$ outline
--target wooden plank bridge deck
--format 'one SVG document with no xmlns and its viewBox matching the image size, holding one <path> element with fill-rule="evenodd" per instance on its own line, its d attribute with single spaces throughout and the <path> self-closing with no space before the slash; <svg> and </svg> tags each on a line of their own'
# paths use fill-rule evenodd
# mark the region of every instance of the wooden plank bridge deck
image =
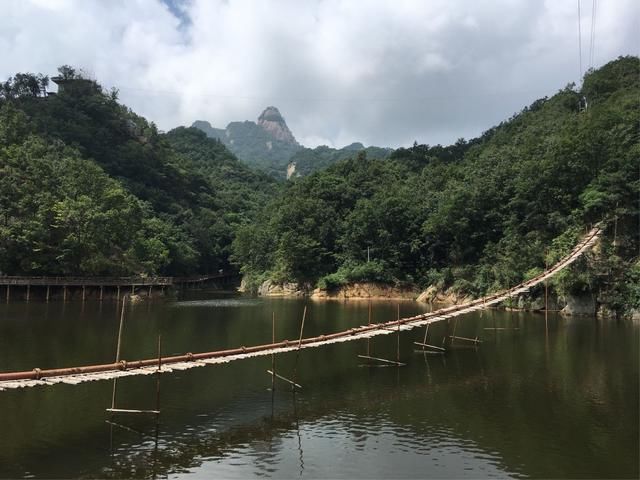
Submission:
<svg viewBox="0 0 640 480">
<path fill-rule="evenodd" d="M 269 355 L 357 340 L 404 331 L 442 321 L 492 306 L 528 291 L 533 287 L 551 278 L 574 262 L 594 245 L 602 232 L 598 225 L 584 236 L 573 250 L 553 266 L 537 276 L 509 289 L 459 305 L 444 308 L 431 312 L 381 323 L 365 325 L 334 333 L 301 339 L 285 340 L 274 343 L 209 352 L 163 357 L 160 363 L 158 358 L 133 361 L 123 361 L 107 364 L 44 370 L 37 368 L 28 371 L 0 373 L 0 391 L 4 390 L 62 383 L 75 384 L 90 381 L 113 379 L 127 376 L 156 374 L 182 370 L 208 365 L 219 364 L 252 357 Z"/>
</svg>

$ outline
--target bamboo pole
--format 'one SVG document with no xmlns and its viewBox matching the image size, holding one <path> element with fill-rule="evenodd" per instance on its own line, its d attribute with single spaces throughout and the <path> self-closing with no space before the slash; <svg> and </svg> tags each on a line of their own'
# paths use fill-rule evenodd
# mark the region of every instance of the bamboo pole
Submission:
<svg viewBox="0 0 640 480">
<path fill-rule="evenodd" d="M 26 296 L 26 300 L 28 304 L 30 297 L 30 285 L 27 285 Z"/>
<path fill-rule="evenodd" d="M 425 346 L 428 338 L 428 334 L 429 324 L 428 322 L 425 328 L 425 332 L 423 342 L 423 343 Z M 416 343 L 418 342 L 413 342 Z"/>
<path fill-rule="evenodd" d="M 453 341 L 453 339 L 457 339 L 471 342 L 478 343 L 482 343 L 482 341 L 476 338 L 475 339 L 473 338 L 464 337 L 451 335 L 450 337 Z"/>
<path fill-rule="evenodd" d="M 51 286 L 47 285 L 46 290 L 46 301 L 48 304 L 50 297 L 50 287 Z"/>
<path fill-rule="evenodd" d="M 10 299 L 10 285 L 7 285 L 6 296 L 6 303 L 9 303 Z"/>
<path fill-rule="evenodd" d="M 443 352 L 447 350 L 444 348 L 428 344 L 419 342 L 413 342 L 415 345 L 422 346 L 424 351 L 425 348 L 429 348 L 438 350 Z"/>
<path fill-rule="evenodd" d="M 293 381 L 286 378 L 270 370 L 265 370 L 271 375 L 292 385 L 292 389 L 298 388 L 302 390 L 302 386 L 298 384 Z"/>
<path fill-rule="evenodd" d="M 304 328 L 305 321 L 307 309 L 306 305 L 305 305 L 302 319 L 299 339 L 298 343 L 298 347 L 296 351 L 296 355 L 294 367 L 293 378 L 294 385 L 297 378 L 297 368 L 300 350 L 302 345 L 303 330 Z"/>
<path fill-rule="evenodd" d="M 118 363 L 120 361 L 121 343 L 123 327 L 125 311 L 126 296 L 123 298 L 120 319 L 118 332 L 116 354 L 115 359 L 115 363 Z M 114 379 L 113 387 L 112 396 L 111 410 L 115 409 L 117 379 Z"/>
<path fill-rule="evenodd" d="M 111 413 L 124 414 L 153 414 L 158 415 L 160 412 L 157 410 L 146 410 L 130 409 L 108 408 L 107 407 L 106 411 Z"/>
<path fill-rule="evenodd" d="M 160 408 L 160 375 L 162 366 L 161 349 L 161 334 L 158 334 L 157 346 L 158 356 L 158 366 L 156 378 L 156 409 L 159 414 Z"/>
<path fill-rule="evenodd" d="M 272 364 L 272 370 L 274 374 L 273 376 L 272 374 L 272 391 L 275 391 L 275 382 L 276 362 L 275 355 L 273 352 L 271 356 Z M 275 344 L 275 313 L 276 312 L 272 311 L 272 344 Z"/>
<path fill-rule="evenodd" d="M 397 346 L 396 359 L 396 363 L 400 364 L 400 304 L 398 304 L 397 307 Z"/>
<path fill-rule="evenodd" d="M 380 362 L 391 364 L 399 366 L 405 366 L 406 364 L 396 361 L 375 357 L 362 355 L 358 355 L 358 358 L 360 358 L 379 361 Z"/>
<path fill-rule="evenodd" d="M 369 300 L 368 307 L 368 326 L 372 325 L 371 324 L 371 316 L 372 318 L 371 311 L 372 306 L 371 304 L 371 300 Z M 370 338 L 367 338 L 367 351 L 366 349 L 367 356 L 370 355 Z"/>
<path fill-rule="evenodd" d="M 457 337 L 455 336 L 457 325 L 457 316 L 455 319 L 454 317 L 453 335 L 449 336 L 451 339 L 451 344 L 453 345 L 455 339 L 459 337 Z"/>
</svg>

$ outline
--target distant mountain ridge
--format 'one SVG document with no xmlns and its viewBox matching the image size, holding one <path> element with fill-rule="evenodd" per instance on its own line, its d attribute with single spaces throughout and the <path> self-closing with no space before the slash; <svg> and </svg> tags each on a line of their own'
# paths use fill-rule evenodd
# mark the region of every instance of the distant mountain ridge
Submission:
<svg viewBox="0 0 640 480">
<path fill-rule="evenodd" d="M 202 131 L 209 137 L 218 139 L 243 162 L 279 178 L 299 177 L 327 167 L 337 161 L 353 156 L 364 150 L 370 158 L 385 158 L 392 150 L 387 148 L 365 147 L 360 143 L 354 143 L 341 149 L 336 149 L 326 146 L 322 146 L 311 149 L 299 144 L 277 107 L 269 106 L 259 116 L 257 121 L 230 122 L 225 129 L 215 128 L 207 121 L 197 120 L 191 126 Z"/>
<path fill-rule="evenodd" d="M 298 150 L 303 148 L 297 141 L 277 108 L 269 105 L 259 116 L 257 123 L 252 121 L 230 122 L 225 129 L 214 128 L 208 121 L 197 120 L 193 123 L 192 127 L 202 130 L 207 136 L 218 139 L 241 160 L 249 165 L 260 169 L 276 177 L 283 177 L 290 159 Z"/>
</svg>

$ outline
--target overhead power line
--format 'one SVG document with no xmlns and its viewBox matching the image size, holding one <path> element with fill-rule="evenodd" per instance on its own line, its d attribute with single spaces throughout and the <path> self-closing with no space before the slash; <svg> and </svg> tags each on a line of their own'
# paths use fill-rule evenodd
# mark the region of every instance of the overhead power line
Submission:
<svg viewBox="0 0 640 480">
<path fill-rule="evenodd" d="M 577 0 L 578 14 L 578 42 L 579 64 L 579 78 L 582 79 L 583 72 L 582 63 L 582 57 L 581 34 L 581 11 L 580 0 Z"/>
<path fill-rule="evenodd" d="M 595 42 L 595 36 L 597 16 L 597 0 L 592 0 L 592 17 L 590 37 L 590 43 L 589 64 L 589 68 L 594 68 Z"/>
</svg>

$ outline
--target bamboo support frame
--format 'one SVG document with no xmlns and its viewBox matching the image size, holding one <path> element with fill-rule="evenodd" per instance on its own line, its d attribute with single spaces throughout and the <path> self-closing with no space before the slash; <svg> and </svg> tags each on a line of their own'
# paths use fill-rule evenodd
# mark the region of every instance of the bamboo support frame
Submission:
<svg viewBox="0 0 640 480">
<path fill-rule="evenodd" d="M 292 388 L 296 389 L 294 388 L 302 389 L 302 386 L 289 379 L 274 372 L 270 370 L 265 370 L 273 377 L 275 377 L 288 383 L 291 384 Z"/>
<path fill-rule="evenodd" d="M 482 341 L 477 338 L 473 338 L 458 336 L 451 335 L 450 337 L 452 340 L 455 339 L 472 342 L 477 343 L 482 343 Z"/>
<path fill-rule="evenodd" d="M 447 350 L 444 348 L 440 347 L 424 343 L 418 342 L 413 342 L 415 345 L 423 347 L 423 351 L 426 348 L 438 350 L 444 353 Z"/>
<path fill-rule="evenodd" d="M 111 408 L 107 408 L 106 411 L 113 414 L 150 414 L 159 415 L 161 411 L 155 410 L 147 410 L 129 409 Z"/>
<path fill-rule="evenodd" d="M 275 355 L 273 352 L 271 355 L 272 370 L 273 374 L 271 377 L 272 379 L 272 391 L 275 391 L 275 382 L 276 362 Z M 275 312 L 272 312 L 272 344 L 275 344 Z"/>
<path fill-rule="evenodd" d="M 122 334 L 124 321 L 125 311 L 125 307 L 126 297 L 123 299 L 120 317 L 118 333 L 116 350 L 115 363 L 119 363 L 120 359 L 121 345 Z M 116 395 L 117 385 L 117 379 L 114 379 L 113 386 L 112 394 L 111 411 L 115 408 Z"/>
<path fill-rule="evenodd" d="M 293 375 L 293 381 L 292 383 L 295 387 L 297 376 L 297 370 L 298 362 L 300 351 L 302 345 L 303 333 L 306 315 L 307 309 L 305 304 L 301 325 L 298 346 L 296 352 Z"/>
<path fill-rule="evenodd" d="M 359 358 L 370 360 L 373 360 L 385 363 L 392 364 L 398 366 L 405 366 L 406 364 L 401 362 L 375 357 L 362 355 L 358 355 L 358 359 Z"/>
</svg>

